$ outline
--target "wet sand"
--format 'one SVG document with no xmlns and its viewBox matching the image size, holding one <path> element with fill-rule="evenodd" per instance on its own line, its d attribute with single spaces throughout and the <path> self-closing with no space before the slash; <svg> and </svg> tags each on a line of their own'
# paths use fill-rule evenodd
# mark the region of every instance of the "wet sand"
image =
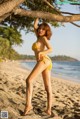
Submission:
<svg viewBox="0 0 80 119">
<path fill-rule="evenodd" d="M 80 84 L 76 82 L 68 81 L 60 78 L 54 77 L 51 78 L 52 90 L 52 94 L 53 98 L 52 103 L 52 114 L 53 115 L 49 116 L 44 113 L 44 111 L 46 108 L 46 100 L 47 98 L 46 93 L 44 89 L 43 81 L 41 75 L 41 73 L 35 80 L 33 86 L 33 96 L 32 100 L 33 110 L 31 110 L 27 116 L 22 116 L 22 114 L 24 110 L 25 105 L 26 89 L 26 85 L 25 81 L 30 72 L 28 69 L 25 69 L 21 67 L 19 62 L 17 61 L 11 62 L 13 61 L 7 61 L 9 62 L 4 62 L 0 63 L 0 112 L 3 111 L 8 111 L 9 119 L 80 119 Z M 55 114 L 56 116 L 56 117 L 54 116 Z"/>
</svg>

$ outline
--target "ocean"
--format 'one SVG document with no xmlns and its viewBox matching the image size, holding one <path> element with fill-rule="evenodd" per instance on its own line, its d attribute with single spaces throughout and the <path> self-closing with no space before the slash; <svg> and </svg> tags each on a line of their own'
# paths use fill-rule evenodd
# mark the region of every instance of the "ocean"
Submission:
<svg viewBox="0 0 80 119">
<path fill-rule="evenodd" d="M 75 81 L 80 83 L 80 61 L 71 62 L 67 61 L 53 61 L 53 66 L 51 72 L 52 76 L 54 76 L 66 79 L 66 80 L 70 80 Z M 36 63 L 35 61 L 22 61 L 21 63 L 23 67 L 28 69 L 31 70 L 32 70 Z"/>
</svg>

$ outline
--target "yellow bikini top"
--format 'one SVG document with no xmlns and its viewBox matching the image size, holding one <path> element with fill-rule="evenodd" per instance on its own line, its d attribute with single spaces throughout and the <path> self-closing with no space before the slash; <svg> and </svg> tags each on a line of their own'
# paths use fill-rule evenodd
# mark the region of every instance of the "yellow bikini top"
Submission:
<svg viewBox="0 0 80 119">
<path fill-rule="evenodd" d="M 32 49 L 34 51 L 39 49 L 39 48 L 37 44 L 37 42 L 35 42 L 34 44 L 33 42 Z"/>
</svg>

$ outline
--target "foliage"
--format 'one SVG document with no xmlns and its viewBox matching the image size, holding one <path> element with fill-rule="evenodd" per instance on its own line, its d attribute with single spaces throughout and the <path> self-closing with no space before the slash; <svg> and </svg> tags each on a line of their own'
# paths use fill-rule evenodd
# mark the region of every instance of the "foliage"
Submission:
<svg viewBox="0 0 80 119">
<path fill-rule="evenodd" d="M 27 32 L 32 31 L 33 31 L 33 24 L 34 18 L 22 16 L 12 14 L 12 13 L 11 11 L 11 15 L 4 20 L 1 24 L 0 29 L 0 56 L 2 57 L 6 57 L 10 59 L 13 58 L 15 58 L 15 56 L 19 58 L 22 57 L 24 57 L 25 59 L 26 56 L 19 56 L 19 54 L 14 51 L 12 47 L 14 45 L 21 45 L 23 41 L 22 41 L 20 32 L 19 31 L 19 30 L 24 29 L 26 29 Z M 57 4 L 56 6 L 56 2 L 57 0 L 46 0 L 48 2 L 53 6 L 53 8 L 48 5 L 42 0 L 25 0 L 25 2 L 19 6 L 20 8 L 28 10 L 32 10 L 35 11 L 33 10 L 48 12 L 55 14 L 62 14 L 59 12 L 59 8 Z M 44 20 L 44 21 L 48 22 L 54 26 L 54 27 L 58 27 L 62 25 L 56 21 L 57 22 L 53 21 L 49 21 L 45 19 Z M 0 0 L 0 5 L 8 1 L 12 1 L 10 0 Z M 70 1 L 80 1 L 78 0 L 67 0 Z M 27 56 L 28 57 L 26 58 L 31 58 L 33 56 Z M 59 0 L 57 1 L 66 1 L 64 0 Z M 56 9 L 57 7 L 57 11 Z M 43 19 L 41 20 L 43 21 Z"/>
<path fill-rule="evenodd" d="M 4 21 L 1 23 L 7 25 L 7 23 L 11 25 L 9 26 L 13 26 L 12 27 L 14 26 L 17 30 L 17 28 L 20 29 L 25 29 L 26 27 L 27 32 L 30 31 L 32 31 L 34 18 L 33 18 L 22 16 L 11 14 L 11 16 L 9 17 Z M 28 10 L 33 10 L 34 11 L 35 10 L 48 12 L 56 14 L 60 14 L 58 13 L 50 7 L 48 5 L 47 6 L 45 2 L 38 0 L 26 0 L 26 2 L 21 5 L 20 4 L 20 8 L 22 8 Z M 53 5 L 53 0 L 49 0 L 51 5 Z M 50 22 L 51 24 L 55 26 L 56 25 L 55 22 Z M 49 21 L 45 19 L 44 21 L 49 22 Z M 58 22 L 57 23 L 58 25 Z"/>
<path fill-rule="evenodd" d="M 35 56 L 31 55 L 20 55 L 20 59 L 23 60 L 35 60 Z"/>
<path fill-rule="evenodd" d="M 48 5 L 46 5 L 48 4 L 44 2 L 44 0 L 25 0 L 25 2 L 24 3 L 20 5 L 20 8 L 28 10 L 30 10 L 34 11 L 35 10 L 44 12 L 42 11 L 47 12 L 49 12 L 55 14 L 61 14 L 61 12 L 58 12 L 60 8 L 60 7 L 61 6 L 55 5 L 59 3 L 56 1 L 65 1 L 65 0 L 45 0 L 47 1 L 53 6 L 53 8 Z M 17 29 L 25 29 L 25 27 L 27 32 L 32 31 L 34 18 L 23 16 L 21 16 L 12 14 L 7 18 L 5 19 L 7 20 L 5 20 L 1 23 L 5 25 L 9 24 L 11 24 L 9 25 L 13 27 L 13 26 Z M 58 27 L 62 25 L 56 21 L 57 22 L 53 21 L 50 21 L 45 19 L 44 21 L 51 23 L 53 26 Z M 2 4 L 3 3 L 7 1 L 10 1 L 8 0 L 2 0 Z M 80 1 L 78 0 L 66 0 L 68 1 Z M 57 11 L 56 9 L 57 7 Z"/>
<path fill-rule="evenodd" d="M 3 58 L 13 59 L 11 58 L 15 59 L 15 55 L 17 58 L 18 54 L 17 52 L 14 51 L 16 50 L 13 50 L 12 46 L 15 45 L 19 45 L 24 41 L 22 41 L 20 33 L 15 29 L 11 27 L 2 27 L 1 25 L 0 30 L 0 56 Z"/>
<path fill-rule="evenodd" d="M 51 60 L 54 61 L 79 61 L 76 59 L 68 56 L 62 55 L 57 55 L 59 56 L 55 56 L 51 57 Z M 33 55 L 20 55 L 20 59 L 23 60 L 35 60 L 35 56 Z"/>
<path fill-rule="evenodd" d="M 77 61 L 77 59 L 67 56 L 63 55 L 60 55 L 56 56 L 50 58 L 54 61 L 56 60 L 57 61 Z"/>
<path fill-rule="evenodd" d="M 20 45 L 22 43 L 21 34 L 14 28 L 10 27 L 6 26 L 8 27 L 0 27 L 0 36 L 4 38 L 8 38 L 6 39 L 10 41 L 9 42 L 11 46 L 14 45 Z"/>
<path fill-rule="evenodd" d="M 5 38 L 0 37 L 0 56 L 4 58 L 4 56 L 5 58 L 8 52 L 9 46 L 10 46 L 9 41 Z"/>
<path fill-rule="evenodd" d="M 7 58 L 11 60 L 19 60 L 20 59 L 20 55 L 13 49 L 11 48 L 7 53 Z"/>
</svg>

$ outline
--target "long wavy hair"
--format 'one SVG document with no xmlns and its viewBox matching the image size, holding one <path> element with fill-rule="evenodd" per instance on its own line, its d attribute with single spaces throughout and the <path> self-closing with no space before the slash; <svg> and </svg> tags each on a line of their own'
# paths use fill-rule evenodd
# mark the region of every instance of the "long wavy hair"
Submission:
<svg viewBox="0 0 80 119">
<path fill-rule="evenodd" d="M 39 30 L 42 26 L 46 32 L 44 36 L 46 36 L 49 41 L 52 34 L 51 29 L 49 25 L 47 23 L 43 22 L 43 23 L 38 25 L 38 27 L 37 31 L 38 33 L 38 28 Z M 37 35 L 38 35 L 39 34 L 37 34 Z"/>
</svg>

